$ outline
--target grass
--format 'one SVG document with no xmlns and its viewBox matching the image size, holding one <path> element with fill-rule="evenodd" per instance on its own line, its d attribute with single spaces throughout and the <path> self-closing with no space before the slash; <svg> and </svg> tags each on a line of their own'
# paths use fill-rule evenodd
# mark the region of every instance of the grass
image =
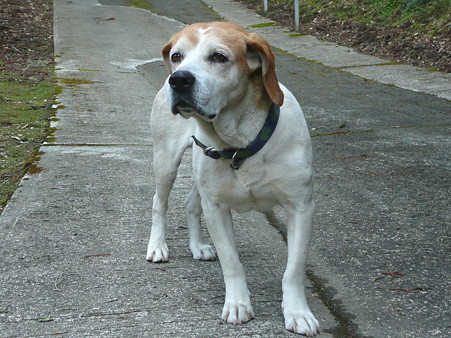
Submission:
<svg viewBox="0 0 451 338">
<path fill-rule="evenodd" d="M 49 121 L 53 114 L 51 107 L 55 90 L 53 80 L 39 81 L 24 77 L 18 76 L 3 69 L 0 73 L 0 213 L 19 184 L 21 179 L 30 167 L 37 155 L 38 149 L 49 133 Z"/>
<path fill-rule="evenodd" d="M 125 2 L 124 5 L 125 6 L 133 7 L 147 10 L 151 11 L 152 9 L 152 8 L 151 4 L 144 0 L 129 0 Z"/>
</svg>

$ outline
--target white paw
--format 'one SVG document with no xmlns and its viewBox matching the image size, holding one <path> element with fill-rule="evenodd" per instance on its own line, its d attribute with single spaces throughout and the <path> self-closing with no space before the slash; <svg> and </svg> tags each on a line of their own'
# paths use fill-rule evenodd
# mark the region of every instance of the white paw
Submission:
<svg viewBox="0 0 451 338">
<path fill-rule="evenodd" d="M 201 260 L 215 260 L 216 258 L 216 252 L 213 246 L 206 244 L 202 244 L 198 245 L 191 245 L 190 248 L 194 259 Z"/>
<path fill-rule="evenodd" d="M 254 315 L 252 307 L 250 302 L 229 303 L 227 301 L 224 306 L 222 314 L 222 318 L 225 322 L 236 325 L 240 325 L 253 319 Z"/>
<path fill-rule="evenodd" d="M 147 249 L 147 253 L 146 258 L 147 261 L 156 263 L 163 262 L 167 262 L 169 259 L 169 251 L 167 246 L 166 243 L 161 244 L 157 245 L 149 242 Z"/>
<path fill-rule="evenodd" d="M 314 336 L 320 332 L 320 327 L 318 322 L 312 313 L 308 310 L 306 311 L 284 311 L 285 325 L 286 329 L 295 333 L 307 336 Z"/>
</svg>

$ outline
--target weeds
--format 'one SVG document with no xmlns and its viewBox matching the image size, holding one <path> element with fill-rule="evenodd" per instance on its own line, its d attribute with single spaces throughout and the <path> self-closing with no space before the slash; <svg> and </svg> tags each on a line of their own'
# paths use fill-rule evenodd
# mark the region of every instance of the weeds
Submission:
<svg viewBox="0 0 451 338">
<path fill-rule="evenodd" d="M 52 80 L 40 81 L 34 80 L 27 77 L 22 77 L 6 71 L 0 71 L 0 214 L 10 197 L 19 184 L 21 179 L 35 158 L 39 147 L 49 132 L 49 120 L 52 115 L 51 107 L 54 93 L 54 86 Z"/>
</svg>

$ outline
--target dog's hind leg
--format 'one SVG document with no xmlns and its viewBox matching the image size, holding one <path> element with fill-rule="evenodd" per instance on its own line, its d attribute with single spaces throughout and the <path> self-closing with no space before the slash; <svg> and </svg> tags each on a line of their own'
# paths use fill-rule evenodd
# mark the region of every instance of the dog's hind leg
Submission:
<svg viewBox="0 0 451 338">
<path fill-rule="evenodd" d="M 185 201 L 185 212 L 188 225 L 189 229 L 190 245 L 190 249 L 192 253 L 194 259 L 203 260 L 212 260 L 216 259 L 216 253 L 214 247 L 206 243 L 202 234 L 201 221 L 202 208 L 201 205 L 201 199 L 197 188 L 195 183 Z"/>
<path fill-rule="evenodd" d="M 310 193 L 292 210 L 288 210 L 288 225 L 287 229 L 288 257 L 287 265 L 282 284 L 283 292 L 283 299 L 282 306 L 284 314 L 286 329 L 290 331 L 308 336 L 313 336 L 320 332 L 319 323 L 311 312 L 306 299 L 304 290 L 305 280 L 305 269 L 309 245 L 312 233 L 312 225 L 313 203 Z"/>
</svg>

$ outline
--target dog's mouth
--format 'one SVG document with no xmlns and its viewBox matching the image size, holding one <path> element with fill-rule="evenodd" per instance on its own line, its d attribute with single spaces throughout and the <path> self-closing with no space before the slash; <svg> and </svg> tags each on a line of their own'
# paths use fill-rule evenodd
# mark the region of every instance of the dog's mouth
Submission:
<svg viewBox="0 0 451 338">
<path fill-rule="evenodd" d="M 215 114 L 210 114 L 204 111 L 202 108 L 198 107 L 189 101 L 183 98 L 179 98 L 172 106 L 172 113 L 175 115 L 179 114 L 185 117 L 189 117 L 193 114 L 196 113 L 201 117 L 206 120 L 209 121 L 213 120 L 216 116 Z"/>
<path fill-rule="evenodd" d="M 192 113 L 196 111 L 195 107 L 188 101 L 185 99 L 179 99 L 179 100 L 175 102 L 172 106 L 172 113 L 175 115 L 183 113 Z"/>
</svg>

